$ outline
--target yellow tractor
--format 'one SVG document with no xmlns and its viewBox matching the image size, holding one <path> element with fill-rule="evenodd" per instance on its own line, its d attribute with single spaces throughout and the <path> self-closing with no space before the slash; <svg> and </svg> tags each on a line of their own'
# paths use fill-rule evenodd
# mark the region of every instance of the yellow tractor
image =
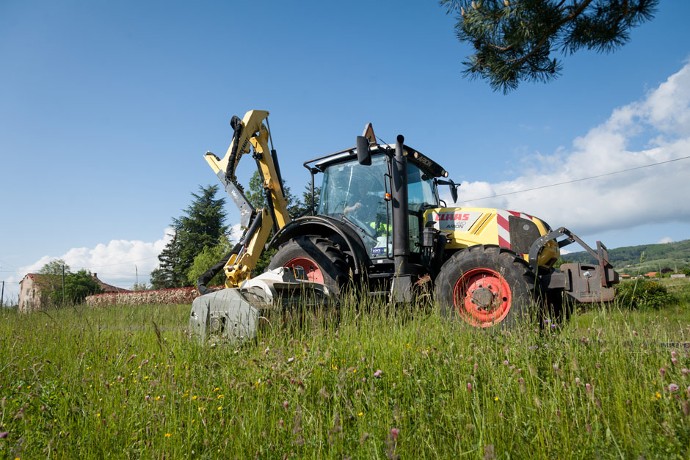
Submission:
<svg viewBox="0 0 690 460">
<path fill-rule="evenodd" d="M 255 334 L 255 321 L 261 314 L 261 309 L 287 293 L 303 292 L 302 285 L 318 291 L 321 298 L 337 294 L 348 286 L 364 287 L 370 295 L 382 295 L 394 302 L 409 302 L 423 285 L 433 286 L 434 299 L 444 314 L 483 328 L 501 324 L 509 326 L 522 316 L 564 318 L 564 298 L 580 302 L 603 302 L 612 300 L 618 276 L 609 261 L 607 249 L 598 241 L 595 250 L 566 228 L 551 229 L 545 221 L 525 213 L 491 208 L 451 207 L 440 198 L 439 187 L 448 187 L 452 201 L 457 201 L 457 186 L 438 163 L 406 144 L 402 135 L 398 135 L 395 144 L 379 144 L 370 123 L 353 147 L 306 161 L 304 165 L 311 175 L 311 189 L 314 194 L 316 178 L 321 177 L 318 207 L 309 214 L 292 220 L 288 214 L 276 152 L 269 147 L 268 111 L 253 110 L 232 119 L 233 139 L 223 159 L 208 151 L 206 160 L 240 210 L 244 234 L 228 256 L 199 279 L 198 286 L 202 293 L 209 292 L 205 284 L 221 269 L 225 269 L 227 289 L 198 297 L 192 309 L 191 328 L 204 335 L 210 332 L 243 338 Z M 267 207 L 258 210 L 251 207 L 234 173 L 242 156 L 251 153 L 262 177 Z M 576 242 L 592 255 L 592 264 L 563 264 L 556 270 L 561 247 Z M 267 273 L 251 279 L 251 274 L 263 249 L 276 248 Z M 247 292 L 253 290 L 253 297 L 247 301 Z"/>
</svg>

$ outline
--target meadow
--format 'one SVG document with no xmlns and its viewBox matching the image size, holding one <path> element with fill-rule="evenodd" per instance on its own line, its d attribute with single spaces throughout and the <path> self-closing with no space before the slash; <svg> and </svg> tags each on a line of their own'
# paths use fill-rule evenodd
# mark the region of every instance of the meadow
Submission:
<svg viewBox="0 0 690 460">
<path fill-rule="evenodd" d="M 264 328 L 256 342 L 201 344 L 187 336 L 189 305 L 90 308 L 79 306 L 21 315 L 13 311 L 0 312 L 0 458 L 476 458 L 480 459 L 517 458 L 690 458 L 690 286 L 684 281 L 668 286 L 681 300 L 668 308 L 631 311 L 618 304 L 578 313 L 563 327 L 523 325 L 513 330 L 477 330 L 441 317 L 432 307 L 390 309 L 385 304 L 344 302 L 339 316 L 306 314 L 297 322 Z"/>
</svg>

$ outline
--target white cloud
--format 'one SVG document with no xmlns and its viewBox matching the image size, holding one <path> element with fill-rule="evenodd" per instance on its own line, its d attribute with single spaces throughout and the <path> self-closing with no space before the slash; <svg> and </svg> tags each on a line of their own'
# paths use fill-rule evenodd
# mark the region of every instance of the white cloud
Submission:
<svg viewBox="0 0 690 460">
<path fill-rule="evenodd" d="M 152 242 L 147 242 L 139 240 L 112 240 L 107 243 L 102 243 L 90 248 L 84 247 L 70 249 L 62 255 L 51 256 L 47 255 L 42 257 L 33 263 L 17 270 L 16 275 L 8 277 L 6 281 L 4 300 L 6 304 L 15 303 L 18 298 L 19 288 L 18 284 L 27 273 L 33 273 L 38 271 L 46 264 L 57 259 L 63 259 L 73 272 L 84 269 L 97 274 L 99 279 L 105 282 L 119 287 L 130 288 L 137 282 L 141 283 L 149 281 L 151 271 L 158 266 L 158 256 L 171 239 L 173 228 L 166 228 L 161 238 Z M 242 235 L 242 230 L 239 224 L 231 225 L 229 237 L 233 241 L 238 241 Z"/>
<path fill-rule="evenodd" d="M 663 244 L 671 243 L 674 241 L 673 238 L 669 237 L 663 237 L 665 238 L 661 238 L 658 243 Z"/>
<path fill-rule="evenodd" d="M 614 110 L 608 120 L 573 141 L 570 148 L 560 149 L 551 155 L 535 154 L 528 157 L 519 176 L 512 180 L 500 183 L 474 182 L 462 183 L 462 197 L 468 206 L 484 206 L 518 210 L 542 217 L 554 227 L 566 226 L 582 234 L 629 228 L 639 225 L 654 223 L 690 222 L 690 201 L 686 199 L 690 192 L 690 159 L 681 159 L 690 155 L 690 63 L 640 100 Z M 472 198 L 494 197 L 472 202 Z M 543 187 L 552 184 L 563 184 L 553 187 Z M 646 166 L 661 163 L 657 166 Z"/>
<path fill-rule="evenodd" d="M 150 273 L 158 264 L 157 257 L 165 246 L 171 240 L 172 228 L 165 229 L 161 238 L 153 242 L 146 242 L 138 240 L 112 240 L 106 244 L 101 243 L 91 248 L 84 247 L 71 249 L 59 256 L 44 256 L 29 266 L 23 267 L 18 271 L 23 276 L 24 274 L 38 271 L 47 263 L 56 259 L 62 259 L 74 271 L 85 269 L 98 274 L 99 279 L 107 283 L 120 287 L 130 288 L 136 281 L 143 282 L 148 281 Z"/>
</svg>

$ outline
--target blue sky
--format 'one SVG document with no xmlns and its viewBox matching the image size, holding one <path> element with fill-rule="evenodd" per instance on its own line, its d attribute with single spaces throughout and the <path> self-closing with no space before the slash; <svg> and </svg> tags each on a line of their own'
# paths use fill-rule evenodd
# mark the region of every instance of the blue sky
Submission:
<svg viewBox="0 0 690 460">
<path fill-rule="evenodd" d="M 172 218 L 180 216 L 198 187 L 216 182 L 202 155 L 207 150 L 223 155 L 230 141 L 229 117 L 255 108 L 269 110 L 273 137 L 288 185 L 299 192 L 309 178 L 301 163 L 309 158 L 351 146 L 367 122 L 373 122 L 377 135 L 390 142 L 401 133 L 408 143 L 440 162 L 462 186 L 461 200 L 499 196 L 466 204 L 515 209 L 542 217 L 554 227 L 567 226 L 587 240 L 601 239 L 610 247 L 683 240 L 690 238 L 690 159 L 690 120 L 690 45 L 685 18 L 690 17 L 690 2 L 662 2 L 655 19 L 632 31 L 630 43 L 613 54 L 578 53 L 565 59 L 563 76 L 551 84 L 526 84 L 511 94 L 494 93 L 484 81 L 463 79 L 461 62 L 470 50 L 454 38 L 454 21 L 436 1 L 398 2 L 285 2 L 41 1 L 5 0 L 0 3 L 0 173 L 0 280 L 6 281 L 5 297 L 16 296 L 20 278 L 54 258 L 64 258 L 73 270 L 87 268 L 107 282 L 124 287 L 148 281 Z M 593 176 L 603 177 L 527 192 L 523 190 Z M 227 200 L 232 224 L 238 215 Z M 614 176 L 608 173 L 640 167 Z"/>
</svg>

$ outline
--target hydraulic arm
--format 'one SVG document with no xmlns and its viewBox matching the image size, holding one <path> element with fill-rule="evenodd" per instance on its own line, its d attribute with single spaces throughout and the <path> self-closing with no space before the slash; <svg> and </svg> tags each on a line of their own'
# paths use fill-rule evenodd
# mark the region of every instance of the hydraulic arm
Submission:
<svg viewBox="0 0 690 460">
<path fill-rule="evenodd" d="M 253 110 L 246 113 L 243 119 L 234 116 L 231 121 L 233 136 L 231 143 L 224 157 L 220 160 L 214 153 L 206 152 L 205 158 L 240 211 L 240 224 L 244 231 L 241 238 L 224 261 L 224 269 L 226 276 L 226 288 L 239 287 L 242 282 L 249 278 L 273 229 L 275 233 L 290 222 L 287 206 L 275 150 L 269 148 L 270 132 L 267 126 L 268 111 Z M 262 182 L 267 207 L 255 209 L 244 195 L 243 187 L 237 182 L 236 169 L 241 157 L 253 151 Z M 205 282 L 216 275 L 210 271 L 220 269 L 215 267 L 200 278 L 199 285 L 200 290 L 205 289 Z"/>
</svg>

